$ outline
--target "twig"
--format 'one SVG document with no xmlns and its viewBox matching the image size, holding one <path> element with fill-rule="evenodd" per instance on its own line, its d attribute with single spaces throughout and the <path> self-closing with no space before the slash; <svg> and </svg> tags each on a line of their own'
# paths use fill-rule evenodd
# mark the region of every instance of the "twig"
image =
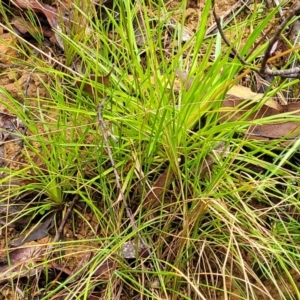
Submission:
<svg viewBox="0 0 300 300">
<path fill-rule="evenodd" d="M 27 94 L 31 78 L 32 75 L 35 70 L 35 69 L 36 68 L 32 69 L 28 76 L 25 84 L 24 92 L 24 96 L 26 99 L 27 95 Z M 24 110 L 25 112 L 25 108 L 24 106 Z"/>
<path fill-rule="evenodd" d="M 285 78 L 299 78 L 300 72 L 300 67 L 294 67 L 289 69 L 283 70 L 271 70 L 267 65 L 264 74 L 275 76 L 279 76 Z"/>
<path fill-rule="evenodd" d="M 248 5 L 254 1 L 250 0 L 246 1 L 243 0 L 239 0 L 239 1 L 230 7 L 230 9 L 225 12 L 221 17 L 223 18 L 221 19 L 226 19 L 229 15 L 233 14 L 233 16 L 235 16 L 242 11 L 243 11 L 244 8 L 248 7 Z M 206 31 L 205 36 L 207 37 L 217 29 L 217 24 L 215 21 Z M 226 25 L 232 20 L 232 18 L 227 21 L 225 21 Z M 213 8 L 214 6 L 214 0 L 213 2 Z M 236 12 L 234 11 L 239 10 Z"/>
<path fill-rule="evenodd" d="M 269 44 L 266 50 L 261 64 L 260 73 L 265 74 L 272 75 L 274 74 L 272 70 L 267 70 L 267 67 L 266 69 L 268 59 L 271 57 L 271 53 L 273 46 L 277 41 L 280 37 L 281 33 L 289 21 L 295 16 L 300 14 L 300 3 L 297 4 L 295 8 L 291 8 L 287 14 L 287 15 L 281 24 L 278 28 L 273 37 L 269 42 Z"/>
<path fill-rule="evenodd" d="M 228 47 L 231 48 L 231 49 L 234 54 L 240 61 L 243 65 L 251 65 L 243 59 L 239 54 L 237 51 L 231 44 L 226 37 L 224 33 L 220 22 L 220 18 L 217 15 L 215 9 L 215 4 L 213 0 L 213 13 L 216 24 L 220 34 L 222 38 Z"/>
<path fill-rule="evenodd" d="M 284 19 L 284 14 L 282 9 L 281 4 L 278 0 L 274 0 L 274 2 L 278 10 L 279 14 L 282 19 L 283 21 Z"/>
<path fill-rule="evenodd" d="M 108 131 L 102 116 L 102 111 L 104 106 L 107 99 L 108 98 L 104 98 L 102 102 L 99 104 L 98 109 L 98 117 L 99 125 L 103 135 L 105 145 L 115 176 L 117 189 L 119 194 L 118 199 L 119 197 L 122 201 L 125 208 L 127 217 L 130 221 L 132 227 L 136 232 L 141 243 L 148 252 L 150 257 L 153 254 L 151 253 L 150 248 L 146 243 L 141 236 L 138 231 L 138 228 L 135 221 L 131 211 L 126 201 L 124 192 L 123 191 L 121 185 L 121 180 L 114 160 L 113 157 L 112 151 L 109 142 L 109 135 L 111 135 Z"/>
<path fill-rule="evenodd" d="M 53 243 L 58 242 L 60 239 L 62 235 L 64 227 L 74 206 L 78 200 L 79 199 L 79 195 L 75 195 L 67 210 L 64 218 L 63 218 L 61 223 L 53 240 Z"/>
<path fill-rule="evenodd" d="M 275 43 L 277 42 L 280 37 L 281 33 L 291 19 L 295 16 L 300 15 L 300 3 L 293 8 L 291 8 L 286 17 L 276 31 L 273 37 L 269 42 L 268 46 L 263 57 L 261 65 L 259 70 L 253 70 L 262 75 L 279 76 L 285 78 L 300 78 L 300 68 L 298 67 L 291 68 L 284 70 L 272 70 L 268 68 L 267 63 L 271 57 L 271 53 Z M 234 54 L 240 61 L 244 65 L 252 65 L 247 62 L 239 55 L 238 51 L 234 48 L 226 37 L 221 26 L 220 19 L 217 15 L 215 9 L 215 1 L 213 0 L 213 14 L 215 19 L 216 25 L 223 40 L 227 46 L 231 48 Z"/>
</svg>

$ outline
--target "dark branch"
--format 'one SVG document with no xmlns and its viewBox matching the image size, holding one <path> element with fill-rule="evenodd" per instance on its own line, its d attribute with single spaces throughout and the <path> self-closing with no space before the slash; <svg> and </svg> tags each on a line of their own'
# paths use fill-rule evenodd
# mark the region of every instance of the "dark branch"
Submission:
<svg viewBox="0 0 300 300">
<path fill-rule="evenodd" d="M 266 74 L 266 67 L 268 59 L 271 57 L 271 52 L 273 47 L 276 42 L 280 37 L 281 33 L 291 19 L 295 16 L 300 14 L 300 3 L 295 7 L 290 9 L 286 16 L 284 20 L 278 28 L 273 37 L 270 41 L 268 46 L 266 50 L 261 64 L 260 73 L 265 74 Z"/>
</svg>

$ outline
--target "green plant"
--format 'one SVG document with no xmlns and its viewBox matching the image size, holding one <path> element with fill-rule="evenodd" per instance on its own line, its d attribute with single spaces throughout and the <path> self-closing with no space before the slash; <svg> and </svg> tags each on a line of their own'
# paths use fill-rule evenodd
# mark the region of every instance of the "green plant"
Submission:
<svg viewBox="0 0 300 300">
<path fill-rule="evenodd" d="M 268 143 L 245 139 L 243 135 L 250 124 L 266 124 L 282 118 L 293 120 L 288 114 L 266 118 L 251 122 L 244 120 L 219 123 L 219 116 L 227 88 L 235 84 L 236 76 L 245 68 L 236 57 L 231 58 L 231 50 L 215 42 L 220 36 L 206 38 L 205 33 L 210 17 L 211 1 L 206 1 L 197 30 L 184 45 L 180 41 L 185 19 L 183 15 L 173 36 L 173 46 L 168 53 L 164 47 L 165 25 L 172 16 L 185 9 L 186 1 L 182 1 L 174 11 L 168 12 L 162 3 L 146 3 L 141 0 L 132 5 L 128 0 L 117 3 L 118 21 L 114 12 L 104 8 L 107 18 L 104 22 L 92 8 L 88 13 L 81 8 L 80 3 L 74 3 L 74 26 L 64 28 L 60 34 L 65 49 L 66 65 L 55 68 L 36 57 L 35 74 L 48 74 L 48 81 L 40 79 L 47 91 L 46 97 L 25 98 L 23 105 L 2 89 L 6 96 L 5 104 L 28 128 L 29 135 L 24 137 L 23 154 L 27 161 L 19 170 L 3 169 L 5 177 L 0 181 L 4 184 L 16 177 L 29 182 L 1 192 L 4 199 L 8 200 L 24 193 L 34 193 L 38 195 L 24 214 L 42 215 L 46 212 L 63 207 L 73 195 L 79 195 L 81 204 L 93 213 L 97 221 L 97 229 L 78 206 L 74 211 L 74 222 L 87 224 L 92 236 L 72 245 L 73 241 L 64 242 L 62 247 L 73 250 L 65 255 L 55 243 L 44 264 L 57 260 L 77 255 L 82 244 L 98 243 L 83 252 L 93 251 L 94 256 L 87 264 L 64 281 L 47 287 L 45 299 L 51 299 L 54 294 L 65 293 L 64 299 L 88 298 L 88 294 L 98 287 L 108 299 L 117 296 L 116 286 L 121 286 L 124 294 L 139 294 L 150 299 L 218 299 L 231 295 L 241 299 L 272 298 L 268 285 L 275 289 L 282 299 L 292 299 L 294 293 L 299 299 L 299 290 L 291 272 L 299 276 L 297 222 L 292 217 L 287 220 L 281 216 L 283 208 L 299 211 L 296 195 L 299 186 L 290 179 L 298 176 L 298 165 L 289 160 L 297 148 L 277 150 L 277 141 Z M 235 48 L 255 67 L 256 61 L 264 52 L 267 43 L 260 45 L 247 57 L 253 45 L 260 37 L 262 31 L 277 13 L 273 10 L 261 19 L 261 12 L 251 15 L 242 23 L 237 22 L 225 31 L 235 30 Z M 122 245 L 141 235 L 152 252 L 147 259 L 137 259 L 133 266 L 122 257 Z M 102 116 L 111 135 L 110 144 L 115 167 L 111 162 L 97 116 L 98 107 L 107 97 Z M 105 279 L 94 280 L 92 274 L 107 258 L 111 258 L 118 267 Z M 132 210 L 137 229 L 130 225 L 116 183 L 115 168 L 119 174 L 126 202 Z M 188 70 L 180 88 L 176 89 L 178 71 Z M 149 197 L 157 182 L 163 182 L 162 193 Z M 257 25 L 245 41 L 243 33 L 252 23 Z M 164 172 L 170 175 L 168 180 L 162 181 Z M 85 30 L 77 25 L 84 20 Z M 260 108 L 260 102 L 248 114 Z M 102 83 L 109 76 L 110 85 Z M 287 87 L 283 82 L 277 90 Z M 76 283 L 78 273 L 82 277 Z"/>
</svg>

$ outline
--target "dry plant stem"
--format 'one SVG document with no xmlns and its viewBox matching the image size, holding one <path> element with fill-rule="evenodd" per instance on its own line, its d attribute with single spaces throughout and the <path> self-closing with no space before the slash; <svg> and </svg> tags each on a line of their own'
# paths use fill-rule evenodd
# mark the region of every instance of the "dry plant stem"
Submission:
<svg viewBox="0 0 300 300">
<path fill-rule="evenodd" d="M 299 78 L 300 74 L 300 68 L 296 67 L 285 70 L 272 70 L 268 68 L 267 63 L 271 56 L 271 52 L 273 47 L 275 43 L 280 37 L 282 31 L 285 27 L 288 22 L 295 16 L 300 14 L 300 3 L 294 8 L 292 8 L 289 12 L 287 16 L 279 27 L 272 39 L 270 41 L 263 58 L 259 72 L 261 74 L 265 74 L 273 76 L 279 76 L 285 78 Z M 213 0 L 213 13 L 216 25 L 223 40 L 227 46 L 231 48 L 234 54 L 240 61 L 244 65 L 251 65 L 243 59 L 236 50 L 231 44 L 226 37 L 221 26 L 220 19 L 217 15 L 215 9 L 215 3 Z"/>
<path fill-rule="evenodd" d="M 217 91 L 215 95 L 217 97 L 220 93 L 220 92 L 224 91 L 231 86 L 238 83 L 240 80 L 253 71 L 253 69 L 246 69 L 246 70 L 235 78 L 230 81 L 229 81 L 222 86 L 222 88 L 218 90 Z M 295 51 L 300 49 L 300 45 L 298 45 L 290 49 L 289 49 L 272 57 L 269 58 L 267 62 L 272 62 L 279 58 L 280 58 L 289 54 Z M 262 64 L 258 64 L 254 66 L 258 69 L 261 65 Z"/>
<path fill-rule="evenodd" d="M 295 7 L 290 9 L 286 17 L 278 28 L 273 37 L 270 41 L 268 46 L 266 50 L 261 64 L 260 73 L 264 74 L 273 75 L 277 75 L 282 76 L 283 75 L 278 74 L 275 74 L 276 71 L 273 71 L 269 69 L 267 69 L 267 63 L 269 59 L 271 56 L 271 52 L 273 47 L 276 42 L 280 37 L 281 33 L 289 21 L 295 16 L 299 15 L 300 13 L 300 3 L 298 3 Z M 289 70 L 284 70 L 286 71 L 291 70 L 289 71 L 290 73 L 292 69 L 287 69 Z M 288 74 L 283 74 L 284 78 Z M 295 75 L 295 73 L 293 74 L 289 73 L 292 74 L 289 76 Z M 292 70 L 295 71 L 299 71 L 297 70 Z"/>
<path fill-rule="evenodd" d="M 122 190 L 120 177 L 114 160 L 111 148 L 109 144 L 109 137 L 111 134 L 109 133 L 102 116 L 102 111 L 104 106 L 107 99 L 108 98 L 104 98 L 102 102 L 99 104 L 98 109 L 98 119 L 100 128 L 102 132 L 105 145 L 115 176 L 117 189 L 118 189 L 119 196 L 118 198 L 122 199 L 123 204 L 125 208 L 127 217 L 130 221 L 132 227 L 136 232 L 138 236 L 140 242 L 148 252 L 149 256 L 152 254 L 150 250 L 150 247 L 146 244 L 141 236 L 138 231 L 138 228 L 135 221 L 131 211 L 127 204 L 125 197 L 125 196 Z"/>
<path fill-rule="evenodd" d="M 298 45 L 290 49 L 289 49 L 274 56 L 268 59 L 267 63 L 271 62 L 275 61 L 275 60 L 285 56 L 295 51 L 300 49 L 300 45 Z M 224 90 L 230 86 L 238 82 L 248 74 L 252 72 L 252 69 L 248 69 L 243 72 L 243 73 L 239 75 L 233 80 L 225 85 L 225 88 L 222 90 Z M 261 66 L 261 64 L 258 64 L 254 66 L 257 68 Z"/>
<path fill-rule="evenodd" d="M 250 0 L 246 1 L 240 0 L 238 2 L 232 6 L 231 7 L 230 9 L 225 12 L 222 16 L 223 19 L 227 18 L 229 15 L 233 13 L 234 15 L 235 10 L 236 10 L 241 6 L 243 6 L 238 13 L 235 14 L 235 16 L 245 8 L 252 2 L 254 1 Z M 207 36 L 214 32 L 217 27 L 217 22 L 215 22 L 208 28 L 205 35 Z M 225 23 L 227 26 L 230 21 L 229 21 Z M 214 0 L 213 2 L 213 8 L 214 6 Z"/>
<path fill-rule="evenodd" d="M 54 248 L 54 243 L 57 243 L 60 239 L 62 235 L 64 227 L 69 216 L 74 206 L 78 200 L 79 199 L 79 195 L 75 195 L 68 208 L 66 214 L 61 223 L 58 229 L 54 238 L 47 251 L 47 256 L 52 255 L 52 252 Z"/>
<path fill-rule="evenodd" d="M 285 78 L 299 78 L 300 74 L 300 67 L 296 67 L 284 70 L 271 70 L 267 65 L 264 74 L 275 76 L 279 76 Z"/>
<path fill-rule="evenodd" d="M 67 210 L 66 214 L 61 223 L 53 240 L 54 243 L 59 241 L 62 235 L 64 227 L 68 218 L 73 208 L 77 201 L 78 201 L 79 197 L 78 195 L 75 195 Z"/>
<path fill-rule="evenodd" d="M 274 0 L 274 2 L 278 10 L 279 14 L 282 19 L 284 19 L 284 14 L 281 7 L 281 4 L 278 0 Z"/>
<path fill-rule="evenodd" d="M 247 65 L 251 65 L 245 61 L 239 54 L 237 51 L 231 44 L 226 37 L 222 29 L 221 22 L 220 24 L 220 19 L 217 15 L 215 9 L 215 4 L 213 0 L 213 13 L 216 24 L 220 34 L 222 38 L 228 47 L 232 49 L 232 51 L 236 57 L 240 60 L 242 64 Z"/>
</svg>

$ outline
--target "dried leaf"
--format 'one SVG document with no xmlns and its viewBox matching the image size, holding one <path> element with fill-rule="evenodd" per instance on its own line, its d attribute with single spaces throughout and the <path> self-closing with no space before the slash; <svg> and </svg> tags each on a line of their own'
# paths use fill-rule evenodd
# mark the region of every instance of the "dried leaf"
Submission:
<svg viewBox="0 0 300 300">
<path fill-rule="evenodd" d="M 48 22 L 52 29 L 54 29 L 56 33 L 57 32 L 61 32 L 61 29 L 59 25 L 59 15 L 57 9 L 49 5 L 41 3 L 36 0 L 14 0 L 13 3 L 17 6 L 22 9 L 30 9 L 35 12 L 44 14 L 47 19 Z M 64 48 L 61 38 L 55 33 L 56 41 L 57 45 L 59 45 L 63 50 Z"/>
<path fill-rule="evenodd" d="M 226 99 L 236 98 L 244 100 L 247 99 L 252 100 L 252 101 L 257 103 L 261 101 L 266 97 L 265 94 L 252 92 L 250 88 L 239 85 L 234 85 L 236 86 L 231 87 L 227 93 L 226 95 Z M 189 78 L 188 73 L 184 71 L 178 70 L 176 70 L 176 74 L 180 79 L 181 80 L 183 85 L 185 85 L 187 91 L 188 90 L 189 90 L 194 81 L 194 78 Z M 266 101 L 264 101 L 264 105 L 274 109 L 278 111 L 279 112 L 283 112 L 283 109 L 280 104 L 271 98 L 270 98 Z"/>
<path fill-rule="evenodd" d="M 226 99 L 223 103 L 220 117 L 220 121 L 224 122 L 242 120 L 252 121 L 253 120 L 257 120 L 265 117 L 278 115 L 281 116 L 279 111 L 266 105 L 264 105 L 259 109 L 253 113 L 248 116 L 248 112 L 254 108 L 255 104 L 249 102 L 245 100 L 233 97 Z M 271 124 L 255 125 L 250 125 L 245 136 L 248 138 L 269 140 L 267 139 L 275 139 L 284 138 L 289 139 L 292 141 L 296 139 L 300 134 L 300 123 L 295 121 L 283 122 L 279 121 Z M 292 112 L 294 116 L 300 116 L 300 103 L 290 103 L 286 105 L 281 105 L 282 112 Z"/>
<path fill-rule="evenodd" d="M 21 248 L 16 249 L 9 253 L 9 258 L 5 261 L 1 261 L 0 268 L 0 282 L 13 278 L 18 277 L 18 278 L 26 276 L 32 276 L 36 274 L 36 263 L 38 260 L 42 260 L 45 249 L 46 249 L 44 245 L 39 245 L 35 243 L 31 243 Z"/>
<path fill-rule="evenodd" d="M 43 222 L 39 224 L 33 230 L 26 234 L 20 237 L 16 240 L 12 241 L 10 244 L 11 246 L 16 247 L 23 245 L 25 243 L 32 241 L 38 240 L 43 238 L 48 235 L 48 231 L 54 226 L 54 215 L 51 215 Z"/>
<path fill-rule="evenodd" d="M 103 89 L 96 89 L 90 84 L 85 82 L 83 85 L 83 91 L 87 93 L 95 99 L 100 99 L 104 97 L 103 93 Z M 90 75 L 89 78 L 92 81 L 94 81 L 105 86 L 110 86 L 110 81 L 109 79 L 111 72 L 109 74 L 104 76 Z M 82 81 L 78 80 L 75 85 L 79 88 L 81 87 Z"/>
<path fill-rule="evenodd" d="M 250 88 L 239 85 L 235 85 L 237 86 L 233 86 L 227 93 L 226 95 L 229 99 L 232 96 L 242 99 L 247 99 L 251 100 L 255 102 L 259 102 L 262 101 L 265 96 L 263 93 L 258 93 L 252 92 Z M 274 100 L 273 99 L 269 99 L 263 104 L 280 112 L 284 112 L 280 104 Z"/>
<path fill-rule="evenodd" d="M 14 4 L 15 4 L 21 8 L 26 9 L 32 9 L 34 12 L 43 13 L 46 17 L 49 23 L 52 28 L 56 28 L 57 21 L 58 15 L 57 10 L 49 5 L 41 3 L 36 0 L 14 0 Z"/>
<path fill-rule="evenodd" d="M 161 173 L 155 182 L 154 182 L 153 186 L 150 191 L 146 194 L 144 202 L 147 207 L 155 205 L 157 205 L 161 202 L 161 198 L 165 190 L 170 184 L 173 179 L 174 175 L 173 171 L 169 168 L 166 168 L 162 174 Z"/>
<path fill-rule="evenodd" d="M 9 139 L 15 139 L 17 136 L 12 133 L 16 132 L 14 133 L 20 132 L 18 133 L 24 134 L 25 128 L 24 124 L 16 116 L 0 112 L 0 128 L 2 135 L 6 135 L 6 140 Z M 3 139 L 4 138 L 0 139 L 3 140 Z"/>
<path fill-rule="evenodd" d="M 17 30 L 20 34 L 24 35 L 28 33 L 32 36 L 37 33 L 42 33 L 45 37 L 49 37 L 50 38 L 54 36 L 54 34 L 52 30 L 47 30 L 46 28 L 42 28 L 34 26 L 33 24 L 20 17 L 14 17 L 11 22 L 11 23 Z"/>
<path fill-rule="evenodd" d="M 133 240 L 132 240 L 124 243 L 121 248 L 121 254 L 125 259 L 129 259 L 146 258 L 150 256 L 150 254 L 146 247 L 139 241 Z"/>
</svg>

